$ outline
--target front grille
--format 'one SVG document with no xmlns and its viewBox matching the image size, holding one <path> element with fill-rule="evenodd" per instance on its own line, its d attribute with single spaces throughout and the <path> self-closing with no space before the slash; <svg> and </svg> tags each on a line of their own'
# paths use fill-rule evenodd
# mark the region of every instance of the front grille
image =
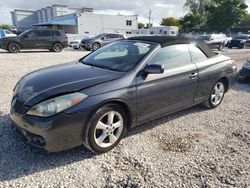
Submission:
<svg viewBox="0 0 250 188">
<path fill-rule="evenodd" d="M 26 113 L 28 109 L 24 104 L 24 102 L 20 101 L 20 99 L 16 96 L 14 96 L 12 100 L 11 107 L 14 112 L 20 114 L 24 114 Z"/>
<path fill-rule="evenodd" d="M 46 144 L 46 143 L 43 137 L 29 132 L 23 129 L 18 128 L 16 129 L 18 134 L 18 136 L 19 134 L 24 141 L 25 142 L 36 147 L 43 148 Z"/>
</svg>

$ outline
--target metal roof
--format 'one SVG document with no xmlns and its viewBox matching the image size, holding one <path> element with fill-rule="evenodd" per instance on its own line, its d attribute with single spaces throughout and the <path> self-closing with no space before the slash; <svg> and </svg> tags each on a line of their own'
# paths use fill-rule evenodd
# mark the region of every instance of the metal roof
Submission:
<svg viewBox="0 0 250 188">
<path fill-rule="evenodd" d="M 47 22 L 43 22 L 35 24 L 33 25 L 36 26 L 43 26 L 58 25 L 72 26 L 76 26 L 77 25 L 76 20 L 75 18 L 68 18 L 70 19 L 58 20 L 51 20 Z"/>
</svg>

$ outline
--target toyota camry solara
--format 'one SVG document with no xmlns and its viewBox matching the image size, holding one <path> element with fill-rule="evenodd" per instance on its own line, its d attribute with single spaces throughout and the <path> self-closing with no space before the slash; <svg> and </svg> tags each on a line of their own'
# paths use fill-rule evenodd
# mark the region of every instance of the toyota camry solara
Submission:
<svg viewBox="0 0 250 188">
<path fill-rule="evenodd" d="M 204 44 L 191 39 L 174 37 L 146 36 L 148 37 L 136 37 L 112 43 L 97 50 L 75 62 L 45 68 L 31 73 L 24 77 L 15 85 L 11 109 L 11 117 L 19 133 L 27 143 L 51 152 L 56 152 L 83 145 L 92 151 L 98 153 L 107 152 L 116 146 L 124 136 L 127 130 L 135 126 L 171 113 L 196 105 L 201 104 L 210 109 L 215 108 L 222 102 L 224 95 L 230 88 L 234 82 L 237 72 L 235 62 L 228 57 L 214 53 Z"/>
</svg>

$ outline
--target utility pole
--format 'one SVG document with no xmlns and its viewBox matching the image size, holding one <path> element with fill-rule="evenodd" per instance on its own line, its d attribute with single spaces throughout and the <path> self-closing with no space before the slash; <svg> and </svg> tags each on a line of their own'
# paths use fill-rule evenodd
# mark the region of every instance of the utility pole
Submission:
<svg viewBox="0 0 250 188">
<path fill-rule="evenodd" d="M 149 18 L 148 29 L 150 29 L 151 25 L 151 16 L 152 12 L 150 8 L 149 13 Z"/>
</svg>

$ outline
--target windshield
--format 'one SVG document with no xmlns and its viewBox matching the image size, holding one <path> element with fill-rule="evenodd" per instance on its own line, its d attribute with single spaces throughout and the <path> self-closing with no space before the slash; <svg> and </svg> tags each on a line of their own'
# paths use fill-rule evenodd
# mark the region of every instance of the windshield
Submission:
<svg viewBox="0 0 250 188">
<path fill-rule="evenodd" d="M 245 36 L 238 36 L 233 39 L 241 39 L 245 40 L 249 37 Z"/>
<path fill-rule="evenodd" d="M 197 39 L 202 40 L 210 40 L 211 37 L 209 36 L 201 36 Z"/>
<path fill-rule="evenodd" d="M 17 36 L 21 37 L 26 35 L 30 30 L 27 30 L 25 31 L 19 35 Z"/>
<path fill-rule="evenodd" d="M 144 57 L 151 51 L 156 47 L 156 44 L 152 44 L 135 41 L 118 41 L 105 46 L 96 51 L 95 51 L 86 57 L 82 59 L 82 63 L 96 67 L 97 67 L 110 70 L 122 72 L 127 72 L 133 69 L 142 59 Z"/>
<path fill-rule="evenodd" d="M 96 38 L 95 39 L 103 37 L 105 34 L 100 34 L 94 37 L 92 38 Z"/>
</svg>

